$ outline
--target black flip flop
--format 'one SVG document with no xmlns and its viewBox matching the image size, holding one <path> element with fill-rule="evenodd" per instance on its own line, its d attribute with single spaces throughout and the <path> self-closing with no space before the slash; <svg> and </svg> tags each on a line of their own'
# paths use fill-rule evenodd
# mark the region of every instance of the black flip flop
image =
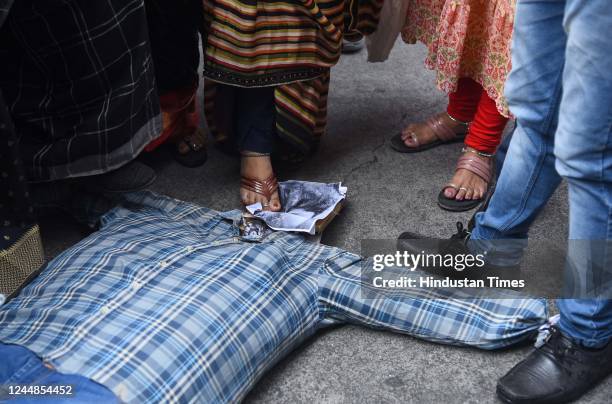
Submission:
<svg viewBox="0 0 612 404">
<path fill-rule="evenodd" d="M 438 206 L 443 209 L 448 211 L 457 212 L 467 211 L 482 205 L 481 211 L 485 211 L 487 206 L 494 191 L 495 184 L 489 184 L 487 190 L 482 198 L 475 200 L 464 200 L 460 201 L 455 199 L 450 199 L 445 197 L 444 192 L 445 188 L 441 190 L 438 196 Z"/>
<path fill-rule="evenodd" d="M 188 146 L 190 150 L 184 154 L 179 152 L 175 144 L 173 154 L 175 160 L 180 164 L 186 167 L 191 168 L 195 168 L 200 166 L 204 164 L 207 160 L 207 149 L 206 144 L 199 145 L 192 141 L 190 135 L 181 139 L 181 142 Z M 199 134 L 204 138 L 206 138 L 202 131 L 202 129 L 198 129 Z"/>
<path fill-rule="evenodd" d="M 458 161 L 456 170 L 459 169 L 466 169 L 479 176 L 487 183 L 487 190 L 481 199 L 459 200 L 448 198 L 444 195 L 444 191 L 449 187 L 459 191 L 459 187 L 450 183 L 443 187 L 443 188 L 438 195 L 438 206 L 446 211 L 459 212 L 470 210 L 478 206 L 489 199 L 496 182 L 494 174 L 495 170 L 495 159 L 491 160 L 490 165 L 486 168 L 479 163 L 472 159 L 471 159 L 464 154 Z"/>
<path fill-rule="evenodd" d="M 484 198 L 477 199 L 463 200 L 459 200 L 447 198 L 444 194 L 445 189 L 451 186 L 447 186 L 441 190 L 438 196 L 438 206 L 443 209 L 448 211 L 457 212 L 461 212 L 470 210 L 478 206 L 483 201 L 486 199 L 486 194 Z M 487 189 L 487 194 L 489 191 Z"/>
</svg>

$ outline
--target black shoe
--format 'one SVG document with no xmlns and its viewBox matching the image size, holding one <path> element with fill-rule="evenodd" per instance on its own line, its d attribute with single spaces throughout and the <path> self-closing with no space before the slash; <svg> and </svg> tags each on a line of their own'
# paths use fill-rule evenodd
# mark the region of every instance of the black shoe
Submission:
<svg viewBox="0 0 612 404">
<path fill-rule="evenodd" d="M 425 254 L 430 254 L 439 255 L 445 257 L 449 255 L 458 256 L 474 255 L 467 244 L 471 236 L 472 223 L 469 223 L 467 230 L 461 222 L 456 222 L 457 232 L 448 239 L 436 239 L 425 237 L 416 233 L 404 232 L 399 236 L 396 247 L 399 252 L 407 252 L 414 255 Z M 421 266 L 419 269 L 430 274 L 455 279 L 461 279 L 468 278 L 474 280 L 485 280 L 489 277 L 495 277 L 506 280 L 512 280 L 521 279 L 520 272 L 520 265 L 503 266 L 495 265 L 485 260 L 483 266 L 475 266 L 467 267 L 460 271 L 452 267 L 442 266 Z M 520 290 L 520 288 L 506 288 L 509 289 L 515 289 Z"/>
<path fill-rule="evenodd" d="M 407 252 L 414 255 L 424 254 L 438 254 L 444 256 L 448 254 L 453 255 L 463 255 L 470 254 L 470 251 L 466 244 L 470 236 L 470 232 L 466 230 L 461 222 L 456 222 L 457 232 L 448 239 L 436 239 L 427 237 L 411 232 L 405 232 L 400 235 L 397 241 L 397 250 L 401 252 Z M 465 274 L 446 267 L 431 266 L 419 268 L 426 272 L 434 275 L 464 278 Z"/>
<path fill-rule="evenodd" d="M 74 185 L 82 189 L 95 194 L 115 194 L 133 192 L 139 191 L 148 188 L 156 179 L 156 173 L 152 168 L 138 161 L 134 160 L 123 166 L 115 170 L 100 175 L 78 178 L 74 180 Z"/>
<path fill-rule="evenodd" d="M 469 250 L 466 244 L 470 237 L 470 231 L 464 228 L 463 222 L 456 222 L 457 232 L 448 239 L 446 240 L 442 240 L 426 237 L 417 233 L 407 232 L 402 233 L 398 238 L 397 246 L 400 251 L 408 251 L 414 253 L 420 253 L 423 244 L 422 240 L 437 241 L 439 242 L 435 244 L 436 253 L 469 253 Z M 415 240 L 417 242 L 410 242 Z"/>
<path fill-rule="evenodd" d="M 545 344 L 531 353 L 527 358 L 518 364 L 499 380 L 497 386 L 497 393 L 501 400 L 507 403 L 566 403 L 577 399 L 601 381 L 612 372 L 612 342 L 600 349 L 587 349 L 562 334 L 557 327 L 552 327 L 550 336 Z"/>
</svg>

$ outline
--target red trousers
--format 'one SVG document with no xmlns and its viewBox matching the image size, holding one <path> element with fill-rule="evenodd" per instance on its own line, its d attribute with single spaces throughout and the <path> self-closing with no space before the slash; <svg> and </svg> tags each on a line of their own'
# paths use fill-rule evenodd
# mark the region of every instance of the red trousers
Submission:
<svg viewBox="0 0 612 404">
<path fill-rule="evenodd" d="M 449 94 L 449 102 L 447 111 L 450 116 L 460 121 L 467 122 L 471 122 L 468 134 L 465 140 L 465 145 L 485 153 L 494 153 L 500 143 L 503 131 L 508 119 L 499 113 L 494 100 L 489 97 L 480 84 L 469 78 L 461 78 L 458 83 L 458 87 L 456 92 Z"/>
</svg>

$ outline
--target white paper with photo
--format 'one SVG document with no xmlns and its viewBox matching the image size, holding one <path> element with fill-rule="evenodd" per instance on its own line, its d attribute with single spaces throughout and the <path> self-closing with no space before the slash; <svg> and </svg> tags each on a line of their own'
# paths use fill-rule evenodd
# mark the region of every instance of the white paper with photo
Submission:
<svg viewBox="0 0 612 404">
<path fill-rule="evenodd" d="M 316 222 L 327 217 L 346 196 L 347 188 L 338 183 L 327 184 L 314 182 L 298 181 L 293 180 L 279 183 L 279 196 L 283 206 L 281 212 L 275 212 L 263 211 L 260 202 L 247 206 L 248 212 L 263 220 L 272 230 L 302 232 L 314 235 Z"/>
</svg>

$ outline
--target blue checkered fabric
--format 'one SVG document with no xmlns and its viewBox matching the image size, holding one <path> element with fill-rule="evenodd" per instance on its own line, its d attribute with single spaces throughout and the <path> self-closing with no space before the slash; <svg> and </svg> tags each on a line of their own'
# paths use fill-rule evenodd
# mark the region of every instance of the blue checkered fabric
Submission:
<svg viewBox="0 0 612 404">
<path fill-rule="evenodd" d="M 248 243 L 239 239 L 236 224 L 225 219 L 233 214 L 222 214 L 196 205 L 146 193 L 131 194 L 122 205 L 104 216 L 101 229 L 54 259 L 37 279 L 18 296 L 0 309 L 0 342 L 25 346 L 62 372 L 82 375 L 106 386 L 124 402 L 236 402 L 243 398 L 265 371 L 306 338 L 325 325 L 348 322 L 403 333 L 432 341 L 490 349 L 501 348 L 532 336 L 547 317 L 545 301 L 532 299 L 453 299 L 433 291 L 422 297 L 396 295 L 377 299 L 366 299 L 362 293 L 360 257 L 337 248 L 311 243 L 300 235 L 278 232 L 259 243 Z"/>
</svg>

